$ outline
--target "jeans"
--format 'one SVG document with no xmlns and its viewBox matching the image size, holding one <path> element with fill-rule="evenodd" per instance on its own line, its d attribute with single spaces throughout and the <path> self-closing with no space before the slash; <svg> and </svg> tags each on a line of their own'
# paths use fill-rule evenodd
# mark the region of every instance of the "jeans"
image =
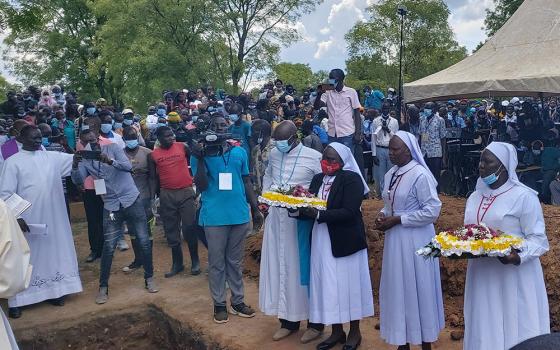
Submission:
<svg viewBox="0 0 560 350">
<path fill-rule="evenodd" d="M 376 184 L 376 190 L 378 198 L 381 198 L 382 191 L 384 190 L 384 178 L 386 173 L 390 170 L 393 165 L 389 158 L 389 148 L 383 148 L 378 146 L 376 149 L 376 156 L 379 161 L 379 165 L 374 165 L 374 177 Z"/>
<path fill-rule="evenodd" d="M 108 282 L 114 253 L 118 240 L 123 237 L 123 222 L 127 222 L 129 232 L 137 239 L 142 252 L 142 262 L 144 270 L 144 278 L 147 279 L 153 277 L 153 270 L 152 251 L 148 233 L 148 229 L 145 211 L 141 200 L 138 197 L 135 202 L 130 206 L 126 208 L 121 207 L 118 211 L 111 212 L 105 209 L 103 210 L 104 242 L 101 259 L 100 287 L 108 287 Z"/>
<path fill-rule="evenodd" d="M 244 292 L 242 268 L 242 261 L 244 253 L 244 245 L 248 223 L 244 224 L 220 226 L 208 226 L 204 227 L 205 232 L 208 244 L 209 284 L 211 295 L 215 306 L 226 306 L 226 279 L 229 285 L 231 293 L 231 305 L 237 305 L 244 302 Z"/>
<path fill-rule="evenodd" d="M 83 195 L 84 205 L 88 228 L 88 236 L 91 252 L 93 254 L 99 257 L 102 253 L 104 243 L 103 230 L 103 201 L 101 196 L 95 194 L 95 190 L 86 189 Z"/>
<path fill-rule="evenodd" d="M 328 141 L 329 143 L 336 142 L 340 143 L 350 148 L 350 149 L 353 153 L 355 147 L 353 139 L 354 135 L 352 133 L 352 135 L 341 137 L 333 137 L 329 135 L 328 137 Z"/>
</svg>

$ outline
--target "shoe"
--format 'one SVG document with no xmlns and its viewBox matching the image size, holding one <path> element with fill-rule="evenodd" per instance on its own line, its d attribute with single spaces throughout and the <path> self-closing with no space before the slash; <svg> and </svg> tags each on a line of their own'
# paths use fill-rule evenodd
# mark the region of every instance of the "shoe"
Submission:
<svg viewBox="0 0 560 350">
<path fill-rule="evenodd" d="M 15 319 L 20 318 L 22 314 L 21 308 L 17 307 L 11 307 L 7 310 L 9 311 L 8 314 L 9 317 Z"/>
<path fill-rule="evenodd" d="M 95 261 L 95 260 L 99 258 L 100 257 L 96 254 L 92 252 L 88 255 L 88 256 L 85 261 L 87 263 L 91 263 Z"/>
<path fill-rule="evenodd" d="M 361 335 L 356 345 L 351 345 L 345 344 L 342 349 L 343 350 L 357 350 L 361 344 L 362 339 Z"/>
<path fill-rule="evenodd" d="M 228 318 L 227 308 L 224 306 L 215 306 L 214 309 L 214 322 L 218 323 L 219 324 L 227 323 L 229 319 Z"/>
<path fill-rule="evenodd" d="M 150 293 L 157 293 L 159 290 L 153 278 L 147 278 L 145 281 L 145 287 L 148 291 Z"/>
<path fill-rule="evenodd" d="M 129 245 L 127 243 L 124 239 L 122 239 L 118 241 L 117 245 L 117 249 L 120 251 L 125 251 L 129 249 Z"/>
<path fill-rule="evenodd" d="M 108 287 L 100 287 L 99 290 L 98 294 L 95 301 L 97 305 L 98 304 L 105 304 L 108 300 Z"/>
<path fill-rule="evenodd" d="M 191 275 L 196 276 L 200 274 L 201 272 L 200 264 L 198 261 L 195 265 L 194 262 L 191 268 Z"/>
<path fill-rule="evenodd" d="M 274 341 L 278 341 L 287 337 L 295 332 L 294 330 L 290 330 L 285 328 L 279 328 L 275 333 L 272 338 Z"/>
<path fill-rule="evenodd" d="M 126 273 L 128 273 L 138 269 L 143 266 L 142 265 L 142 264 L 138 262 L 136 260 L 127 266 L 123 267 L 122 271 Z"/>
<path fill-rule="evenodd" d="M 249 306 L 243 303 L 239 303 L 241 304 L 233 305 L 231 306 L 230 313 L 244 318 L 251 318 L 255 316 L 255 311 Z"/>
<path fill-rule="evenodd" d="M 51 305 L 56 306 L 64 306 L 65 304 L 65 300 L 64 296 L 61 297 L 47 300 Z"/>
<path fill-rule="evenodd" d="M 304 333 L 300 340 L 302 344 L 306 344 L 320 337 L 323 333 L 324 332 L 313 328 L 308 328 Z"/>
<path fill-rule="evenodd" d="M 181 246 L 174 246 L 176 247 L 172 247 L 172 264 L 171 271 L 165 274 L 165 278 L 169 278 L 174 276 L 178 274 L 183 271 L 184 271 L 183 259 L 183 255 L 182 251 Z"/>
<path fill-rule="evenodd" d="M 325 341 L 318 344 L 316 348 L 318 350 L 326 350 L 330 349 L 334 347 L 338 344 L 345 344 L 346 340 L 346 334 L 343 332 L 339 338 L 333 342 L 329 342 Z"/>
</svg>

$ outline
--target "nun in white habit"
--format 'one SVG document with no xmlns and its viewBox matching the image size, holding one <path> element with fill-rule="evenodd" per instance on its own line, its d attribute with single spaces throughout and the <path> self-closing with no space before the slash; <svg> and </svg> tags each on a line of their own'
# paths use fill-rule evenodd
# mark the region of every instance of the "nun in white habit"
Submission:
<svg viewBox="0 0 560 350">
<path fill-rule="evenodd" d="M 481 258 L 469 260 L 468 265 L 464 298 L 465 339 L 464 350 L 499 350 L 508 349 L 527 339 L 550 332 L 549 307 L 542 269 L 539 257 L 549 250 L 542 210 L 536 192 L 519 182 L 515 171 L 518 163 L 516 148 L 508 143 L 493 142 L 483 151 L 479 165 L 479 178 L 475 192 L 467 200 L 464 224 L 478 224 L 483 223 L 492 228 L 525 239 L 522 248 L 503 258 Z"/>
<path fill-rule="evenodd" d="M 327 201 L 326 210 L 306 209 L 300 211 L 300 215 L 315 220 L 312 235 L 310 265 L 310 300 L 309 304 L 310 322 L 332 325 L 332 335 L 316 347 L 320 350 L 329 349 L 340 343 L 345 344 L 343 350 L 357 349 L 361 342 L 361 334 L 359 328 L 359 322 L 362 318 L 374 316 L 373 296 L 368 261 L 367 244 L 361 209 L 362 202 L 369 189 L 349 148 L 339 143 L 331 143 L 324 151 L 321 163 L 322 173 L 314 176 L 308 191 Z M 347 337 L 343 330 L 343 323 L 350 323 L 350 330 Z"/>
<path fill-rule="evenodd" d="M 431 343 L 437 340 L 440 332 L 445 326 L 439 266 L 439 259 L 426 259 L 417 255 L 416 251 L 428 243 L 435 234 L 434 223 L 439 216 L 441 205 L 436 189 L 437 183 L 425 162 L 415 136 L 407 132 L 400 131 L 391 139 L 389 147 L 391 162 L 396 165 L 385 174 L 385 186 L 382 194 L 384 205 L 376 220 L 377 229 L 385 231 L 385 236 L 380 287 L 380 328 L 381 336 L 387 343 L 398 346 L 399 350 L 410 349 L 410 344 L 421 345 L 423 350 L 431 349 Z"/>
</svg>

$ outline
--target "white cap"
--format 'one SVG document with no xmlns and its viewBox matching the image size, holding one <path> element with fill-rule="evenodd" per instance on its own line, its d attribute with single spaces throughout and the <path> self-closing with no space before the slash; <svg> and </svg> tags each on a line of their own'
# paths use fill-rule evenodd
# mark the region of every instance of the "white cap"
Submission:
<svg viewBox="0 0 560 350">
<path fill-rule="evenodd" d="M 135 113 L 131 110 L 133 109 L 126 108 L 128 109 L 124 109 L 122 112 L 123 116 L 125 114 L 133 114 Z"/>
<path fill-rule="evenodd" d="M 507 107 L 510 103 L 509 101 L 505 100 L 504 101 L 503 100 L 501 104 L 503 107 Z"/>
<path fill-rule="evenodd" d="M 515 104 L 520 102 L 520 99 L 517 97 L 513 97 L 510 101 L 511 104 Z"/>
</svg>

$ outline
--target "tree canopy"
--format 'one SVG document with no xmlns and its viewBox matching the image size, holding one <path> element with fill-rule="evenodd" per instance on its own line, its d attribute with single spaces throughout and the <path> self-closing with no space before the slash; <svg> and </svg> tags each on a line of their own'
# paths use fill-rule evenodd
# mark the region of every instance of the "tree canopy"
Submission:
<svg viewBox="0 0 560 350">
<path fill-rule="evenodd" d="M 495 4 L 495 8 L 493 10 L 489 9 L 486 10 L 485 27 L 486 33 L 489 37 L 494 35 L 507 21 L 515 12 L 520 7 L 524 0 L 494 0 Z"/>
</svg>

